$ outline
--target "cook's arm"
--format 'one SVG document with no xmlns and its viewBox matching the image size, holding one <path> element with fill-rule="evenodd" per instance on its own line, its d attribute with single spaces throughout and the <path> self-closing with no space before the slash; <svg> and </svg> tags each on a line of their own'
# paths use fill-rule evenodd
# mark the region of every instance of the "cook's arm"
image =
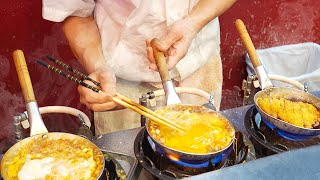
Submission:
<svg viewBox="0 0 320 180">
<path fill-rule="evenodd" d="M 63 31 L 65 35 L 74 54 L 82 65 L 87 71 L 90 74 L 100 67 L 107 66 L 102 52 L 100 34 L 96 22 L 92 16 L 86 17 L 79 17 L 71 16 L 64 20 L 63 25 Z"/>
<path fill-rule="evenodd" d="M 102 52 L 101 38 L 96 22 L 92 16 L 86 17 L 75 17 L 71 16 L 64 20 L 63 25 L 63 30 L 65 35 L 74 54 L 82 65 L 84 67 L 85 67 L 91 78 L 101 83 L 101 87 L 104 93 L 98 93 L 94 92 L 89 89 L 82 86 L 78 86 L 78 91 L 80 95 L 80 102 L 86 105 L 90 109 L 94 111 L 104 111 L 112 109 L 118 106 L 112 100 L 112 96 L 114 96 L 116 92 L 116 79 L 114 74 L 107 64 Z M 86 82 L 93 85 L 91 81 Z"/>
<path fill-rule="evenodd" d="M 199 31 L 208 23 L 213 19 L 217 17 L 223 13 L 233 5 L 236 1 L 237 0 L 200 0 L 193 8 L 186 18 L 190 20 L 194 25 L 197 30 L 198 31 Z"/>
</svg>

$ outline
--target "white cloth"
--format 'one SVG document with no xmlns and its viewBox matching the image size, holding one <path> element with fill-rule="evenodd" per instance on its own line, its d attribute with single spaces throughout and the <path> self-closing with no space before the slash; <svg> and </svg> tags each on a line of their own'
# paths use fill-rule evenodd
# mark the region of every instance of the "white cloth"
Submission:
<svg viewBox="0 0 320 180">
<path fill-rule="evenodd" d="M 87 17 L 94 13 L 95 19 L 101 35 L 103 53 L 108 63 L 113 69 L 117 77 L 130 81 L 147 82 L 160 82 L 160 77 L 158 73 L 148 68 L 150 63 L 147 58 L 145 41 L 146 39 L 159 38 L 166 33 L 168 26 L 175 21 L 181 19 L 186 16 L 191 9 L 197 4 L 198 0 L 102 0 L 43 0 L 43 18 L 51 21 L 60 22 L 69 16 Z M 182 81 L 204 65 L 213 54 L 215 49 L 219 49 L 220 40 L 219 33 L 219 23 L 217 18 L 209 23 L 197 34 L 192 43 L 186 56 L 181 60 L 171 72 L 171 77 Z"/>
<path fill-rule="evenodd" d="M 308 90 L 311 92 L 320 90 L 320 63 L 319 59 L 320 53 L 320 45 L 315 43 L 298 43 L 300 44 L 295 44 L 279 46 L 265 49 L 258 49 L 257 52 L 260 58 L 261 62 L 268 74 L 272 74 L 281 75 L 290 78 L 299 82 L 303 84 L 306 83 L 308 84 Z M 247 53 L 245 58 L 247 66 L 247 71 L 249 75 L 255 74 L 253 66 Z M 273 80 L 272 82 L 274 86 L 281 87 L 292 87 L 286 83 Z"/>
</svg>

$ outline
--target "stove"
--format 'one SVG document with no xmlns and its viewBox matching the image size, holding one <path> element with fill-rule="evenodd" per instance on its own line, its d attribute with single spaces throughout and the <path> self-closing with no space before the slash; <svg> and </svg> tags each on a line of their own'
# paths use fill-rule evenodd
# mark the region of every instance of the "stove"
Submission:
<svg viewBox="0 0 320 180">
<path fill-rule="evenodd" d="M 279 130 L 262 118 L 255 107 L 256 106 L 252 106 L 247 112 L 244 119 L 244 123 L 247 131 L 250 135 L 250 139 L 254 145 L 255 150 L 257 158 L 259 158 L 279 153 L 295 149 L 302 148 L 314 145 L 320 144 L 320 136 L 315 137 L 311 136 L 305 136 L 297 135 L 289 133 Z"/>
<path fill-rule="evenodd" d="M 150 172 L 155 171 L 154 176 L 160 179 L 173 179 L 181 177 L 186 177 L 191 180 L 210 179 L 234 179 L 235 176 L 238 179 L 264 179 L 319 179 L 319 165 L 318 156 L 320 152 L 320 145 L 316 146 L 311 146 L 316 142 L 308 142 L 313 140 L 289 142 L 285 139 L 274 139 L 279 137 L 276 133 L 272 136 L 264 135 L 265 131 L 258 129 L 264 127 L 263 123 L 259 126 L 254 124 L 256 112 L 254 105 L 250 105 L 222 111 L 224 115 L 234 126 L 236 130 L 241 132 L 245 146 L 248 146 L 248 153 L 246 159 L 241 163 L 243 155 L 245 151 L 241 151 L 238 153 L 231 153 L 226 160 L 218 164 L 210 163 L 211 169 L 214 164 L 214 169 L 207 173 L 195 172 L 192 174 L 200 174 L 194 176 L 185 172 L 183 168 L 177 166 L 170 160 L 163 156 L 159 159 L 159 155 L 152 154 L 153 150 L 147 143 L 144 132 L 144 128 L 137 128 L 105 134 L 94 138 L 93 142 L 105 153 L 109 154 L 112 157 L 120 164 L 126 173 L 127 179 L 136 179 L 143 180 L 152 178 L 141 176 L 145 171 L 140 169 L 143 168 Z M 281 141 L 285 141 L 290 144 L 299 144 L 303 143 L 305 145 L 294 147 L 289 145 L 289 150 L 296 148 L 300 149 L 286 153 L 279 153 L 287 151 L 288 145 L 284 149 Z M 158 155 L 159 161 L 170 161 L 169 164 L 163 163 L 160 167 L 155 160 Z M 238 154 L 237 165 L 232 165 L 235 154 Z M 163 170 L 170 165 L 170 170 Z M 280 143 L 270 144 L 276 140 Z M 309 165 L 305 167 L 300 164 Z M 258 141 L 264 142 L 261 145 Z M 227 163 L 231 160 L 231 165 Z M 285 171 L 281 170 L 285 167 Z M 270 145 L 270 147 L 265 146 Z M 308 168 L 308 170 L 303 169 Z"/>
<path fill-rule="evenodd" d="M 103 152 L 103 154 L 105 158 L 105 166 L 103 174 L 101 178 L 99 179 L 117 180 L 125 180 L 127 177 L 126 171 L 120 163 L 119 161 L 112 157 L 109 153 L 105 152 Z"/>
<path fill-rule="evenodd" d="M 129 177 L 126 179 L 137 179 L 142 180 L 155 178 L 162 179 L 171 179 L 184 178 L 192 180 L 209 179 L 241 179 L 267 179 L 319 179 L 319 165 L 318 156 L 320 149 L 316 146 L 301 148 L 297 150 L 285 153 L 286 149 L 282 149 L 282 145 L 274 145 L 274 151 L 269 149 L 269 153 L 262 155 L 260 146 L 267 146 L 258 144 L 256 139 L 263 135 L 261 131 L 254 129 L 255 116 L 257 112 L 252 105 L 245 106 L 221 111 L 226 118 L 233 124 L 235 128 L 243 137 L 244 146 L 248 146 L 248 153 L 246 158 L 242 163 L 242 158 L 245 151 L 239 151 L 242 148 L 238 148 L 237 153 L 231 153 L 230 156 L 220 163 L 215 164 L 210 162 L 203 167 L 199 164 L 200 168 L 188 168 L 176 164 L 173 159 L 168 159 L 167 156 L 155 153 L 148 142 L 144 128 L 136 128 L 118 132 L 109 133 L 97 138 L 95 142 L 100 148 L 109 152 L 114 152 L 124 154 L 134 160 L 130 170 Z M 308 171 L 302 169 L 301 164 L 307 164 Z M 291 143 L 307 143 L 303 141 L 290 142 Z M 264 142 L 271 138 L 267 135 L 266 140 Z M 235 164 L 233 159 L 237 159 Z M 249 129 L 252 125 L 252 131 Z M 237 139 L 238 143 L 242 141 Z M 285 171 L 281 170 L 285 167 Z M 154 176 L 150 177 L 150 173 Z M 149 176 L 141 176 L 146 174 Z M 273 134 L 277 137 L 279 135 Z M 208 170 L 209 172 L 203 173 Z"/>
<path fill-rule="evenodd" d="M 175 157 L 168 155 L 153 149 L 148 140 L 148 135 L 144 127 L 138 134 L 134 142 L 134 152 L 137 159 L 144 169 L 146 170 L 154 176 L 161 179 L 179 179 L 196 175 L 226 167 L 252 160 L 254 159 L 254 151 L 252 143 L 242 133 L 238 132 L 236 134 L 236 142 L 233 147 L 229 148 L 226 152 L 227 156 L 219 156 L 211 160 L 205 162 L 183 161 L 180 160 Z"/>
</svg>

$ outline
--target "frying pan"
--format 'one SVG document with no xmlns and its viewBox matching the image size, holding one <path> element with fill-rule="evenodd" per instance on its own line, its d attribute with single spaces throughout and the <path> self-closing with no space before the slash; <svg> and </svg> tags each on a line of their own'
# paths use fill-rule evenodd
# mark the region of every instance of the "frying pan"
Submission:
<svg viewBox="0 0 320 180">
<path fill-rule="evenodd" d="M 229 151 L 233 148 L 233 144 L 235 137 L 235 131 L 233 126 L 223 115 L 216 111 L 206 108 L 202 106 L 183 104 L 180 103 L 180 100 L 175 91 L 173 85 L 171 85 L 171 79 L 169 75 L 165 57 L 163 52 L 159 51 L 155 46 L 158 40 L 154 39 L 150 42 L 153 49 L 154 55 L 156 62 L 163 84 L 165 92 L 167 98 L 167 102 L 168 106 L 159 109 L 168 108 L 166 109 L 170 111 L 181 111 L 188 109 L 193 111 L 197 113 L 209 113 L 214 118 L 218 116 L 222 117 L 231 128 L 230 130 L 233 134 L 232 140 L 229 143 L 229 144 L 218 151 L 213 151 L 209 153 L 203 154 L 191 153 L 178 150 L 172 148 L 164 145 L 155 138 L 150 131 L 150 121 L 147 121 L 146 126 L 146 130 L 149 135 L 148 139 L 151 145 L 157 146 L 155 148 L 164 153 L 174 157 L 181 160 L 192 161 L 205 161 L 214 159 L 216 157 L 222 157 L 227 155 Z"/>
<path fill-rule="evenodd" d="M 312 104 L 314 106 L 318 109 L 320 109 L 320 100 L 315 96 L 311 94 L 298 89 L 283 87 L 273 87 L 273 86 L 256 52 L 255 48 L 253 44 L 246 28 L 242 20 L 238 19 L 235 23 L 237 30 L 244 45 L 248 53 L 258 78 L 260 82 L 260 85 L 262 90 L 256 93 L 254 97 L 254 101 L 258 111 L 263 118 L 270 123 L 279 129 L 283 130 L 283 131 L 298 135 L 315 136 L 320 135 L 320 129 L 302 128 L 274 117 L 268 114 L 261 109 L 258 103 L 259 99 L 263 98 L 278 97 L 282 97 L 285 99 L 296 101 L 299 101 Z"/>
<path fill-rule="evenodd" d="M 17 143 L 10 148 L 5 154 L 2 159 L 1 164 L 1 174 L 4 180 L 11 179 L 11 175 L 9 173 L 9 167 L 13 159 L 17 159 L 22 151 L 28 150 L 28 148 L 31 144 L 35 145 L 39 142 L 45 140 L 51 141 L 52 140 L 75 140 L 83 145 L 88 148 L 93 149 L 95 156 L 98 160 L 97 172 L 95 179 L 97 179 L 102 176 L 105 161 L 102 153 L 97 146 L 90 141 L 82 137 L 73 134 L 56 132 L 48 133 L 48 132 L 44 124 L 38 109 L 37 102 L 36 102 L 32 86 L 31 81 L 27 67 L 23 52 L 21 50 L 17 50 L 13 52 L 13 56 L 20 84 L 22 88 L 23 93 L 29 117 L 30 125 L 30 137 L 27 138 Z"/>
</svg>

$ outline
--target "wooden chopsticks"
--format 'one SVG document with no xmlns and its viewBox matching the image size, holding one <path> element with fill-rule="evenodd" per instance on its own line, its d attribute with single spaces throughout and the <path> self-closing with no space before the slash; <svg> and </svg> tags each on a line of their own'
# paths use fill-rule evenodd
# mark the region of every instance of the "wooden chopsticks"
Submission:
<svg viewBox="0 0 320 180">
<path fill-rule="evenodd" d="M 164 117 L 145 107 L 137 103 L 121 94 L 117 93 L 116 95 L 117 96 L 112 98 L 114 102 L 115 102 L 136 112 L 156 122 L 167 126 L 179 131 L 184 132 L 184 129 L 180 126 L 171 122 L 170 120 Z"/>
<path fill-rule="evenodd" d="M 156 122 L 167 126 L 173 129 L 177 130 L 181 132 L 184 132 L 184 128 L 178 125 L 173 123 L 168 119 L 143 106 L 137 103 L 125 96 L 118 93 L 117 93 L 115 97 L 112 98 L 113 101 L 140 114 Z M 37 60 L 38 64 L 39 64 L 50 69 L 56 73 L 61 75 L 74 82 L 94 91 L 99 93 L 103 93 L 101 90 L 94 87 L 74 77 L 69 74 L 65 73 L 59 69 L 42 61 Z M 68 65 L 62 64 L 66 67 Z M 57 63 L 60 64 L 62 63 Z"/>
</svg>

